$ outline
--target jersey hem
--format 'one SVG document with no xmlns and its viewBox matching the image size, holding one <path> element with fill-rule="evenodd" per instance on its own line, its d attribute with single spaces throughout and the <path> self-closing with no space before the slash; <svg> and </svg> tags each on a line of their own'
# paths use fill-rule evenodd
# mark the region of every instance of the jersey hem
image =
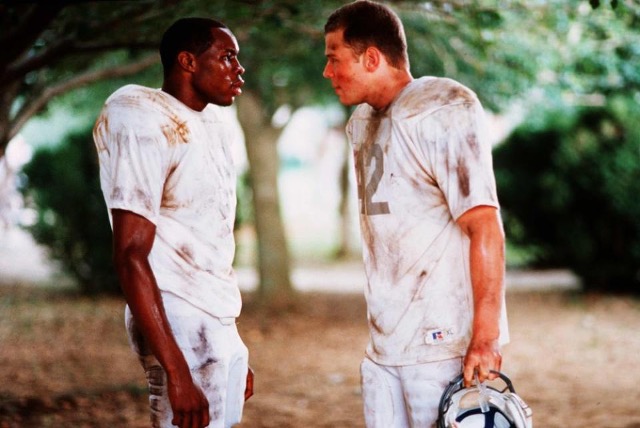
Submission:
<svg viewBox="0 0 640 428">
<path fill-rule="evenodd" d="M 460 352 L 451 352 L 439 354 L 430 357 L 414 358 L 403 360 L 397 360 L 393 358 L 381 358 L 368 352 L 365 352 L 366 357 L 370 359 L 377 364 L 385 366 L 408 366 L 429 363 L 451 359 L 464 357 L 465 354 Z"/>
</svg>

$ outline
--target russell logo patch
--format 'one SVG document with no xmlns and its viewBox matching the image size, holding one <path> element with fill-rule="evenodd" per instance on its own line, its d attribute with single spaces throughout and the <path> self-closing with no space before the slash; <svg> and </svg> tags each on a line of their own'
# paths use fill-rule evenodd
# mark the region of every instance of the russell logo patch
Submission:
<svg viewBox="0 0 640 428">
<path fill-rule="evenodd" d="M 428 331 L 425 337 L 425 344 L 436 345 L 443 343 L 446 343 L 450 341 L 454 338 L 454 334 L 453 329 L 448 328 L 446 329 L 437 329 Z"/>
</svg>

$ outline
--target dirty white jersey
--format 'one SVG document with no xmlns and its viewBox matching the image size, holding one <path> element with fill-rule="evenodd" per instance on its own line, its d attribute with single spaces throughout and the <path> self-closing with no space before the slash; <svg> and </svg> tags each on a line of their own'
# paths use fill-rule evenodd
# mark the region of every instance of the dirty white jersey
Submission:
<svg viewBox="0 0 640 428">
<path fill-rule="evenodd" d="M 367 301 L 370 341 L 366 352 L 371 359 L 382 365 L 410 365 L 463 356 L 470 341 L 473 315 L 473 298 L 469 262 L 469 240 L 456 223 L 457 219 L 471 208 L 482 205 L 499 207 L 492 165 L 491 148 L 486 136 L 484 112 L 475 94 L 451 79 L 424 77 L 410 82 L 385 111 L 380 112 L 365 104 L 357 106 L 347 125 L 347 134 L 354 151 L 358 189 L 364 260 L 367 283 L 365 295 Z M 508 341 L 506 317 L 503 309 L 501 328 L 501 343 Z"/>
<path fill-rule="evenodd" d="M 152 89 L 136 85 L 126 85 L 108 98 L 94 128 L 94 138 L 99 158 L 101 186 L 111 221 L 111 209 L 121 209 L 133 212 L 156 224 L 156 234 L 149 260 L 160 290 L 164 293 L 171 293 L 217 318 L 238 317 L 241 307 L 241 298 L 232 264 L 234 257 L 235 245 L 233 232 L 236 204 L 236 175 L 232 156 L 233 134 L 227 109 L 210 104 L 201 112 L 192 110 L 172 96 L 158 89 Z"/>
</svg>

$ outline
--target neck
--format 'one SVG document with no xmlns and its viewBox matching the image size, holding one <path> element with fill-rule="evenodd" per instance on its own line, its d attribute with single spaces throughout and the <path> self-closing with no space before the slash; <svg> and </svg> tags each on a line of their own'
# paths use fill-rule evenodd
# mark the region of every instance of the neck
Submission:
<svg viewBox="0 0 640 428">
<path fill-rule="evenodd" d="M 411 74 L 408 70 L 402 69 L 403 70 L 393 69 L 393 72 L 388 75 L 382 76 L 375 86 L 372 97 L 366 102 L 376 110 L 380 111 L 385 109 L 394 101 L 397 96 L 413 79 Z"/>
<path fill-rule="evenodd" d="M 165 78 L 161 90 L 171 95 L 191 109 L 195 111 L 202 111 L 207 105 L 194 97 L 192 92 L 188 90 L 188 85 L 170 78 Z"/>
</svg>

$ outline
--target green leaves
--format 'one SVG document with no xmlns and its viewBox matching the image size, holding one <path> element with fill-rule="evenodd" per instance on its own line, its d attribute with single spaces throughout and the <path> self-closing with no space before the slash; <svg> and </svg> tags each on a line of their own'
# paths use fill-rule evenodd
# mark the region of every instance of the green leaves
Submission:
<svg viewBox="0 0 640 428">
<path fill-rule="evenodd" d="M 580 277 L 586 290 L 640 293 L 637 271 L 640 264 L 640 174 L 640 140 L 635 124 L 640 113 L 636 103 L 621 93 L 603 106 L 547 111 L 545 125 L 532 128 L 526 123 L 494 152 L 494 164 L 499 193 L 504 213 L 507 236 L 511 243 L 538 248 L 534 265 L 546 267 L 569 267 Z"/>
<path fill-rule="evenodd" d="M 600 0 L 589 0 L 589 2 L 591 6 L 593 9 L 597 9 L 601 4 Z M 618 0 L 610 0 L 610 4 L 613 9 L 615 9 L 618 5 Z"/>
<path fill-rule="evenodd" d="M 85 129 L 70 136 L 58 147 L 38 150 L 24 171 L 29 180 L 26 192 L 27 199 L 33 203 L 38 213 L 37 222 L 29 228 L 35 239 L 48 248 L 52 257 L 61 262 L 62 267 L 75 279 L 83 292 L 90 294 L 119 292 L 119 287 L 111 261 L 111 233 L 107 212 L 100 189 L 98 164 L 95 155 L 95 148 L 89 130 Z"/>
</svg>

